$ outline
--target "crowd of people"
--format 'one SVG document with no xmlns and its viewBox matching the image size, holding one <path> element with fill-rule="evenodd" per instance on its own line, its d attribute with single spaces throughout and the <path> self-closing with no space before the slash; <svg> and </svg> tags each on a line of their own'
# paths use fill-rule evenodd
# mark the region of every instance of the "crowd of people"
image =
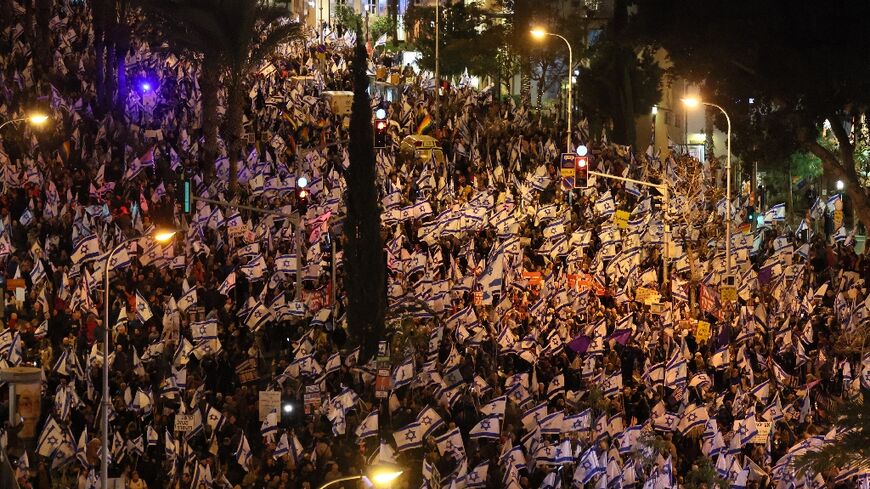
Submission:
<svg viewBox="0 0 870 489">
<path fill-rule="evenodd" d="M 251 76 L 245 116 L 246 160 L 239 162 L 234 204 L 282 212 L 265 213 L 200 201 L 185 215 L 178 189 L 185 175 L 192 176 L 193 196 L 227 201 L 230 165 L 222 142 L 216 162 L 204 161 L 197 64 L 133 39 L 125 60 L 131 91 L 123 112 L 99 115 L 89 6 L 55 2 L 50 23 L 55 63 L 51 77 L 34 74 L 27 10 L 12 0 L 12 15 L 2 20 L 0 114 L 7 121 L 39 108 L 51 116 L 46 127 L 7 126 L 0 135 L 0 256 L 10 288 L 5 297 L 0 348 L 1 366 L 37 366 L 43 373 L 34 435 L 28 440 L 24 421 L 4 425 L 3 445 L 13 458 L 19 487 L 99 488 L 101 437 L 110 439 L 109 488 L 313 488 L 379 464 L 403 469 L 392 488 L 851 487 L 869 483 L 867 470 L 848 466 L 820 474 L 796 470 L 795 459 L 839 439 L 830 408 L 870 387 L 870 360 L 855 343 L 870 313 L 866 285 L 870 262 L 843 227 L 829 238 L 812 232 L 838 202 L 818 200 L 795 230 L 787 227 L 782 206 L 766 212 L 764 225 L 745 226 L 746 194 L 725 201 L 717 161 L 699 162 L 676 152 L 660 155 L 593 141 L 578 127 L 572 138 L 587 143 L 596 171 L 656 184 L 656 188 L 598 176 L 586 188 L 566 189 L 560 173 L 563 134 L 531 109 L 461 83 L 445 89 L 436 107 L 431 77 L 406 68 L 391 104 L 373 90 L 373 104 L 387 108 L 392 146 L 376 153 L 388 282 L 387 334 L 377 357 L 360 361 L 360 339 L 347 335 L 343 291 L 342 232 L 349 115 L 334 114 L 323 90 L 352 90 L 353 34 L 286 43 Z M 101 433 L 102 365 L 109 365 L 110 433 Z M 400 151 L 404 137 L 427 134 L 437 141 L 441 151 Z M 724 218 L 728 204 L 734 206 L 731 257 L 725 257 Z M 161 226 L 179 230 L 173 242 L 161 245 L 149 237 Z M 310 197 L 304 210 L 294 189 L 299 176 L 308 177 Z M 730 269 L 735 277 L 734 297 L 719 293 Z M 104 322 L 104 280 L 109 273 L 109 323 Z M 304 213 L 302 240 L 290 215 L 299 211 Z M 103 328 L 110 328 L 110 355 L 103 355 Z"/>
</svg>

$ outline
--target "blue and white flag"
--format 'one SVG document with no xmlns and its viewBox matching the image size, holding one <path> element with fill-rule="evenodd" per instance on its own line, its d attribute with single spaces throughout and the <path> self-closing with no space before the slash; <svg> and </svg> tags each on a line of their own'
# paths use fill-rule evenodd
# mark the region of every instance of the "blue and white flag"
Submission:
<svg viewBox="0 0 870 489">
<path fill-rule="evenodd" d="M 423 430 L 419 422 L 416 421 L 394 432 L 393 436 L 397 446 L 398 451 L 403 451 L 421 447 L 423 442 Z"/>
<path fill-rule="evenodd" d="M 357 428 L 355 433 L 358 439 L 362 440 L 377 435 L 379 427 L 378 410 L 376 409 L 367 415 Z"/>
<path fill-rule="evenodd" d="M 776 221 L 785 221 L 785 204 L 777 204 L 770 208 L 764 215 L 764 219 L 765 225 Z"/>
<path fill-rule="evenodd" d="M 146 322 L 154 316 L 148 303 L 137 289 L 135 293 L 136 301 L 136 313 L 137 319 L 142 322 Z"/>
<path fill-rule="evenodd" d="M 607 468 L 599 466 L 598 458 L 595 452 L 594 447 L 590 447 L 581 457 L 573 476 L 574 483 L 583 485 L 587 484 L 595 477 L 604 473 Z"/>
<path fill-rule="evenodd" d="M 469 439 L 499 439 L 501 434 L 500 423 L 500 415 L 489 415 L 480 420 L 469 432 Z"/>
</svg>

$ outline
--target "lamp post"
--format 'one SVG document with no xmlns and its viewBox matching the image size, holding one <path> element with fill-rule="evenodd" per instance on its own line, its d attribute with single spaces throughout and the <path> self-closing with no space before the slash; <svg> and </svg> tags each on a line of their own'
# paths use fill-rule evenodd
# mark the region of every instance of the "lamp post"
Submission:
<svg viewBox="0 0 870 489">
<path fill-rule="evenodd" d="M 0 125 L 0 129 L 10 124 L 20 122 L 28 122 L 33 125 L 40 126 L 44 124 L 49 118 L 48 116 L 43 114 L 36 113 L 23 118 L 18 118 L 9 120 L 4 122 Z"/>
<path fill-rule="evenodd" d="M 558 34 L 552 33 L 539 28 L 535 28 L 530 31 L 533 38 L 540 40 L 548 36 L 558 37 L 567 44 L 569 55 L 568 78 L 568 98 L 567 121 L 567 147 L 566 152 L 571 154 L 572 150 L 571 140 L 572 122 L 572 110 L 573 106 L 572 101 L 573 60 L 573 52 L 569 41 L 564 37 Z"/>
<path fill-rule="evenodd" d="M 359 480 L 365 478 L 369 480 L 377 487 L 384 487 L 400 476 L 403 472 L 403 471 L 394 467 L 377 467 L 371 469 L 369 476 L 361 475 L 357 475 L 340 478 L 321 485 L 319 489 L 323 489 L 340 483 L 355 480 Z"/>
<path fill-rule="evenodd" d="M 731 123 L 729 115 L 721 106 L 711 103 L 703 101 L 697 98 L 683 98 L 682 101 L 687 108 L 693 108 L 702 105 L 713 107 L 722 112 L 726 119 L 727 124 L 726 155 L 726 255 L 726 274 L 728 278 L 732 277 L 732 269 L 731 264 L 732 260 L 731 253 L 731 227 L 732 223 L 731 214 Z"/>
<path fill-rule="evenodd" d="M 109 424 L 108 413 L 111 400 L 109 393 L 109 369 L 108 365 L 109 331 L 110 310 L 109 306 L 110 266 L 112 259 L 117 252 L 128 244 L 141 238 L 137 237 L 124 240 L 116 246 L 107 254 L 104 265 L 104 324 L 103 351 L 102 406 L 101 421 L 102 439 L 101 462 L 101 489 L 108 489 Z M 175 231 L 164 231 L 156 231 L 151 238 L 160 243 L 168 242 L 175 235 Z"/>
</svg>

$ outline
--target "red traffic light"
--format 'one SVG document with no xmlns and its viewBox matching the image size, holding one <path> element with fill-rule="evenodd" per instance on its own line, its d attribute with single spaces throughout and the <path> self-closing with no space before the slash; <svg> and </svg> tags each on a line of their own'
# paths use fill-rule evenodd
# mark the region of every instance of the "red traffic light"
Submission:
<svg viewBox="0 0 870 489">
<path fill-rule="evenodd" d="M 301 199 L 306 199 L 308 196 L 308 191 L 305 189 L 300 189 L 298 192 L 298 197 Z"/>
<path fill-rule="evenodd" d="M 380 131 L 386 130 L 387 126 L 387 122 L 383 120 L 378 120 L 376 124 L 376 128 L 379 132 Z"/>
</svg>

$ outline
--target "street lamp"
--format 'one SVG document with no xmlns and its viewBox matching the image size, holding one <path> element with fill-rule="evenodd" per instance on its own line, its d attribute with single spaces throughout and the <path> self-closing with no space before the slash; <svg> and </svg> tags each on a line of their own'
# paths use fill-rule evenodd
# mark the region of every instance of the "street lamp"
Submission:
<svg viewBox="0 0 870 489">
<path fill-rule="evenodd" d="M 108 363 L 110 310 L 109 309 L 109 288 L 110 284 L 109 273 L 112 259 L 117 252 L 130 243 L 142 237 L 137 237 L 124 240 L 110 251 L 106 257 L 103 269 L 104 277 L 104 322 L 103 327 L 104 331 L 103 344 L 103 382 L 101 423 L 102 435 L 101 468 L 101 489 L 108 489 L 109 426 L 108 413 L 111 400 L 109 393 L 109 368 Z M 155 231 L 150 238 L 159 243 L 165 243 L 172 239 L 177 232 L 167 229 Z"/>
<path fill-rule="evenodd" d="M 531 36 L 537 40 L 541 40 L 548 36 L 557 37 L 564 41 L 568 48 L 569 55 L 568 80 L 568 99 L 567 122 L 568 126 L 567 131 L 567 147 L 566 152 L 570 153 L 572 148 L 571 141 L 572 117 L 572 84 L 573 56 L 573 52 L 569 41 L 564 37 L 558 34 L 548 32 L 540 28 L 535 28 L 530 31 Z"/>
<path fill-rule="evenodd" d="M 726 198 L 727 202 L 726 209 L 726 275 L 731 278 L 732 272 L 731 264 L 732 260 L 731 253 L 731 123 L 730 118 L 726 111 L 720 106 L 712 103 L 706 102 L 694 97 L 681 98 L 683 104 L 688 108 L 694 108 L 703 105 L 713 107 L 722 112 L 726 119 L 727 125 L 727 135 L 726 144 L 727 148 L 726 161 Z"/>
<path fill-rule="evenodd" d="M 18 122 L 27 122 L 35 126 L 40 126 L 47 122 L 49 118 L 47 115 L 39 113 L 34 113 L 26 117 L 8 120 L 0 125 L 0 130 L 7 125 Z"/>
<path fill-rule="evenodd" d="M 368 475 L 357 475 L 340 478 L 323 484 L 319 489 L 324 489 L 339 483 L 354 480 L 367 479 L 377 487 L 385 487 L 400 476 L 404 471 L 392 465 L 378 465 L 370 469 Z"/>
</svg>

